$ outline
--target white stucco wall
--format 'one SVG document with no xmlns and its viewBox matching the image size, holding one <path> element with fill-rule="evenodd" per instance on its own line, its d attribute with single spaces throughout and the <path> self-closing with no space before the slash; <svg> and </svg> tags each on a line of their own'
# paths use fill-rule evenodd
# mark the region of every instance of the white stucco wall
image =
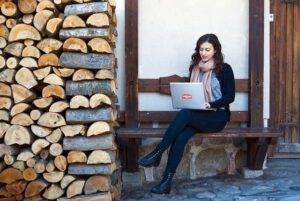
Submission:
<svg viewBox="0 0 300 201">
<path fill-rule="evenodd" d="M 249 8 L 248 0 L 186 0 L 139 0 L 139 78 L 156 78 L 176 74 L 183 76 L 187 76 L 190 57 L 194 50 L 197 39 L 202 35 L 206 33 L 215 33 L 219 38 L 222 44 L 226 62 L 232 66 L 235 74 L 235 78 L 243 79 L 248 77 L 248 72 Z M 124 110 L 125 89 L 124 74 L 124 28 L 125 16 L 124 12 L 125 0 L 116 0 L 117 4 L 117 18 L 118 22 L 117 26 L 118 34 L 116 53 L 118 60 L 118 96 L 121 110 Z M 169 96 L 165 96 L 153 93 L 143 93 L 139 95 L 139 110 L 172 110 L 171 100 Z M 247 110 L 248 106 L 248 94 L 237 94 L 236 100 L 231 106 L 231 110 Z M 264 0 L 268 3 L 270 0 Z"/>
</svg>

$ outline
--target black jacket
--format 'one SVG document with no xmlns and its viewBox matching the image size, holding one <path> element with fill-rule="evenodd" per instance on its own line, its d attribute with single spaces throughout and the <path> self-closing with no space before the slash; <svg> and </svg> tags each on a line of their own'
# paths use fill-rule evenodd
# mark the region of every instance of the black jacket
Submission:
<svg viewBox="0 0 300 201">
<path fill-rule="evenodd" d="M 230 111 L 229 104 L 233 102 L 235 98 L 235 80 L 234 75 L 232 69 L 230 65 L 226 63 L 224 63 L 224 65 L 222 69 L 217 76 L 218 79 L 220 83 L 222 98 L 216 101 L 210 102 L 210 104 L 212 108 L 216 108 L 225 107 L 225 109 L 228 114 L 228 122 L 230 119 Z"/>
</svg>

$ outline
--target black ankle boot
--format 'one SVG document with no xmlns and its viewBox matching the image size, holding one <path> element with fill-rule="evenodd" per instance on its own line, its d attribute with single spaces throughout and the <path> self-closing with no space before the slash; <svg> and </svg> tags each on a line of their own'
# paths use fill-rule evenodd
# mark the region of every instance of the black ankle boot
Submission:
<svg viewBox="0 0 300 201">
<path fill-rule="evenodd" d="M 157 146 L 154 150 L 147 155 L 142 158 L 143 159 L 138 160 L 138 164 L 141 166 L 146 167 L 150 167 L 155 166 L 156 168 L 159 164 L 161 160 L 162 155 L 164 151 L 160 146 Z"/>
<path fill-rule="evenodd" d="M 172 179 L 174 175 L 174 173 L 168 172 L 164 174 L 163 178 L 159 184 L 151 189 L 152 194 L 153 193 L 160 194 L 169 194 L 171 189 L 171 185 Z"/>
</svg>

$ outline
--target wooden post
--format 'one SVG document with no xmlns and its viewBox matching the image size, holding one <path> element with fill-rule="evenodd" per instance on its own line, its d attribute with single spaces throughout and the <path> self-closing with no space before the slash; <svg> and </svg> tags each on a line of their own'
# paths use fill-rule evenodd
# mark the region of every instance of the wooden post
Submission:
<svg viewBox="0 0 300 201">
<path fill-rule="evenodd" d="M 125 3 L 125 48 L 126 86 L 125 121 L 125 126 L 134 128 L 138 127 L 138 64 L 138 0 L 126 0 Z M 130 139 L 124 143 L 122 149 L 123 156 L 122 157 L 122 165 L 127 171 L 131 172 L 138 171 L 137 158 L 138 160 L 138 144 L 136 139 Z"/>
<path fill-rule="evenodd" d="M 250 92 L 249 111 L 251 111 L 250 122 L 250 127 L 263 127 L 263 85 L 264 65 L 263 67 L 264 61 L 264 1 L 258 0 L 250 0 L 249 3 L 249 56 L 250 88 Z"/>
</svg>

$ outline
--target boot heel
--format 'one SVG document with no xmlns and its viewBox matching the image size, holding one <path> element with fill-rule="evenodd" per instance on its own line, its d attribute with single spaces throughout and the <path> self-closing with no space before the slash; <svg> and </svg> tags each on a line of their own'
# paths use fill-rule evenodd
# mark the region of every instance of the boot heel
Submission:
<svg viewBox="0 0 300 201">
<path fill-rule="evenodd" d="M 158 167 L 160 163 L 161 159 L 162 158 L 158 158 L 154 163 L 153 165 L 154 167 Z"/>
</svg>

